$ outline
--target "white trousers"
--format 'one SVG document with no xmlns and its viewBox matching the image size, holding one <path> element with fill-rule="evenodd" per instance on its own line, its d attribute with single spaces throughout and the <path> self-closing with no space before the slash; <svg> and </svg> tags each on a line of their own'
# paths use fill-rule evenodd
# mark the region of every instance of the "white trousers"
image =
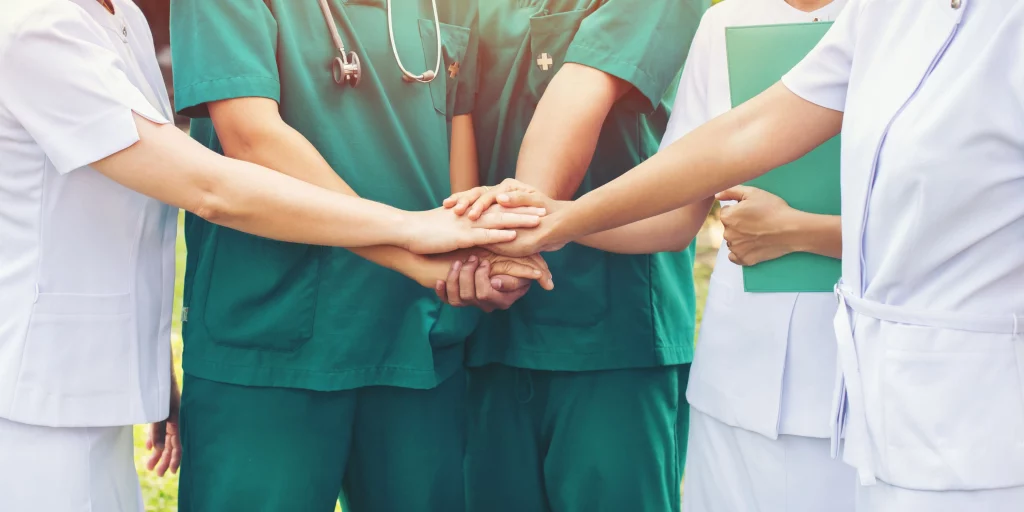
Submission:
<svg viewBox="0 0 1024 512">
<path fill-rule="evenodd" d="M 775 441 L 756 433 L 727 425 L 695 409 L 691 409 L 688 449 L 683 492 L 683 512 L 854 512 L 857 473 L 852 468 L 830 457 L 830 440 L 782 435 Z"/>
<path fill-rule="evenodd" d="M 143 510 L 138 478 L 134 465 L 132 427 L 53 428 L 21 424 L 0 418 L 0 512 L 139 512 Z"/>
<path fill-rule="evenodd" d="M 1024 512 L 1024 487 L 1019 487 L 978 491 L 922 491 L 900 488 L 878 481 L 874 486 L 858 486 L 856 501 L 856 512 Z"/>
</svg>

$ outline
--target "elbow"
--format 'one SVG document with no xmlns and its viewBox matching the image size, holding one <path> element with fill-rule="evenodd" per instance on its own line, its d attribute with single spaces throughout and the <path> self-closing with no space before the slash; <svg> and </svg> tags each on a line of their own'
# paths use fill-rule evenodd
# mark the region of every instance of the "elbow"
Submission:
<svg viewBox="0 0 1024 512">
<path fill-rule="evenodd" d="M 221 225 L 231 224 L 237 214 L 231 206 L 232 202 L 225 193 L 227 189 L 219 177 L 211 176 L 204 180 L 197 188 L 194 206 L 188 209 L 197 216 L 211 223 Z"/>
</svg>

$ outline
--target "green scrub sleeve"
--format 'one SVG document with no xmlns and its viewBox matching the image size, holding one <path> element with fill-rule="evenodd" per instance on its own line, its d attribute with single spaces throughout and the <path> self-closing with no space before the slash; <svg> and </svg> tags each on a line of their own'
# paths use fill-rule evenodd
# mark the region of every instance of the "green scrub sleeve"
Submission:
<svg viewBox="0 0 1024 512">
<path fill-rule="evenodd" d="M 635 87 L 622 101 L 640 112 L 647 113 L 654 110 L 681 69 L 702 15 L 709 6 L 710 0 L 647 0 L 642 8 L 637 8 L 636 0 L 605 0 L 593 13 L 584 19 L 568 50 L 565 60 L 594 68 L 631 83 Z"/>
<path fill-rule="evenodd" d="M 227 99 L 243 97 L 266 97 L 280 102 L 280 84 L 276 59 L 277 23 L 264 0 L 175 0 L 172 4 L 170 26 L 175 99 L 175 108 L 180 114 L 193 118 L 209 117 L 207 103 Z"/>
</svg>

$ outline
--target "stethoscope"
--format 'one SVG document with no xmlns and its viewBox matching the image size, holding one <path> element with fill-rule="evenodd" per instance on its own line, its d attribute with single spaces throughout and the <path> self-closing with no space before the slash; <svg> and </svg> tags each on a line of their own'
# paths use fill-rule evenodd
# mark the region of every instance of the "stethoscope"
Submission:
<svg viewBox="0 0 1024 512">
<path fill-rule="evenodd" d="M 361 63 L 359 57 L 354 51 L 346 52 L 344 45 L 334 20 L 327 0 L 319 0 L 319 4 L 330 31 L 335 46 L 340 54 L 332 60 L 332 73 L 334 81 L 339 85 L 346 84 L 355 88 L 361 80 Z M 442 45 L 436 0 L 432 0 L 433 13 L 437 46 L 437 59 L 434 70 L 427 70 L 418 75 L 414 75 L 405 68 L 399 55 L 395 43 L 392 18 L 392 0 L 387 0 L 387 17 L 390 40 L 395 60 L 403 76 L 403 80 L 408 82 L 429 83 L 435 78 L 440 70 Z"/>
</svg>

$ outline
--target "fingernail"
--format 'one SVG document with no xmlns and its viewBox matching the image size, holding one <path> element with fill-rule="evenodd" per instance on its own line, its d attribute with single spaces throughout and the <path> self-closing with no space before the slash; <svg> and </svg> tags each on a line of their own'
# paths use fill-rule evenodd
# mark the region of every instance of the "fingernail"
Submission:
<svg viewBox="0 0 1024 512">
<path fill-rule="evenodd" d="M 477 257 L 475 255 L 471 255 L 468 259 L 468 263 L 473 263 L 477 261 Z"/>
<path fill-rule="evenodd" d="M 544 274 L 539 270 L 534 270 L 533 273 L 536 276 L 541 276 Z"/>
<path fill-rule="evenodd" d="M 436 282 L 435 287 L 438 291 L 443 290 L 445 284 L 444 282 L 439 280 L 439 281 Z"/>
<path fill-rule="evenodd" d="M 502 281 L 499 279 L 493 279 L 491 282 L 492 287 L 496 290 L 501 290 L 502 288 Z"/>
<path fill-rule="evenodd" d="M 458 271 L 462 266 L 462 262 L 460 261 L 456 261 L 453 265 L 453 270 Z"/>
<path fill-rule="evenodd" d="M 500 194 L 496 197 L 499 201 L 508 202 L 510 199 L 510 197 L 506 194 Z"/>
</svg>

